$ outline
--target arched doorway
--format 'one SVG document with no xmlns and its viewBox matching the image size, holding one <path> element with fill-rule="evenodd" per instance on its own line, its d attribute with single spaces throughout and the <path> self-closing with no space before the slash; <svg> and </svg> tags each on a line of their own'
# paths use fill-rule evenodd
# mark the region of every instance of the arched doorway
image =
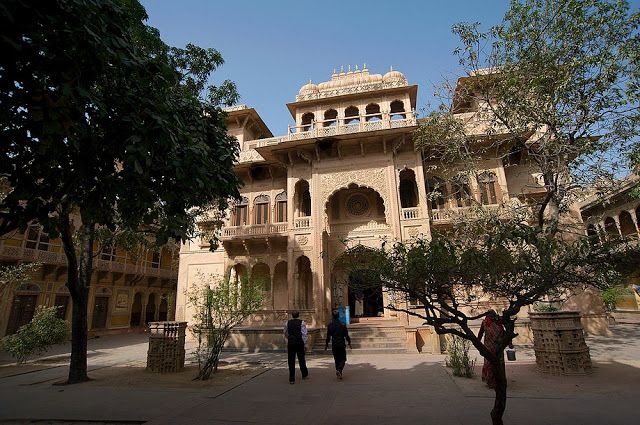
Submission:
<svg viewBox="0 0 640 425">
<path fill-rule="evenodd" d="M 155 314 L 156 310 L 155 299 L 155 295 L 156 294 L 153 293 L 149 294 L 149 296 L 147 306 L 146 305 L 145 323 L 147 323 L 155 321 Z"/>
<path fill-rule="evenodd" d="M 335 261 L 331 276 L 332 282 L 332 308 L 336 308 L 349 305 L 350 314 L 351 318 L 383 317 L 385 313 L 382 286 L 379 280 L 368 272 L 367 264 L 374 260 L 371 249 L 362 246 L 344 253 Z"/>
<path fill-rule="evenodd" d="M 268 265 L 264 263 L 258 263 L 253 266 L 251 276 L 251 280 L 253 284 L 258 286 L 262 289 L 263 297 L 263 309 L 272 309 L 271 284 L 271 277 L 270 270 Z"/>
<path fill-rule="evenodd" d="M 305 309 L 309 309 L 313 308 L 313 278 L 311 268 L 311 263 L 308 257 L 303 255 L 297 259 L 296 264 L 295 277 L 296 283 L 294 305 L 296 308 Z"/>
<path fill-rule="evenodd" d="M 168 295 L 164 294 L 161 299 L 159 309 L 158 320 L 161 321 L 167 321 L 168 319 L 168 305 L 167 296 Z"/>
<path fill-rule="evenodd" d="M 6 335 L 15 334 L 20 327 L 30 322 L 34 315 L 37 304 L 40 287 L 35 284 L 22 284 L 17 289 L 12 304 L 6 331 Z"/>
<path fill-rule="evenodd" d="M 134 300 L 132 305 L 130 321 L 130 327 L 137 327 L 141 325 L 142 313 L 142 292 L 137 292 L 134 297 Z"/>
<path fill-rule="evenodd" d="M 286 310 L 288 307 L 288 301 L 287 262 L 283 261 L 276 264 L 274 271 L 273 284 L 273 308 L 277 310 Z"/>
</svg>

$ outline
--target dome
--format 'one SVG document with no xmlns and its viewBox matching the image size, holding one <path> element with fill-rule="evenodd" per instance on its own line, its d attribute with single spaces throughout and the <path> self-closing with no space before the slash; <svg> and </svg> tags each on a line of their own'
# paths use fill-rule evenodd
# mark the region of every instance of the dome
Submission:
<svg viewBox="0 0 640 425">
<path fill-rule="evenodd" d="M 387 83 L 392 82 L 402 82 L 406 84 L 407 82 L 406 77 L 400 72 L 392 69 L 383 76 L 383 82 Z"/>
<path fill-rule="evenodd" d="M 317 93 L 318 91 L 318 86 L 309 81 L 310 82 L 306 84 L 301 87 L 299 91 L 299 95 L 303 95 L 313 93 Z"/>
</svg>

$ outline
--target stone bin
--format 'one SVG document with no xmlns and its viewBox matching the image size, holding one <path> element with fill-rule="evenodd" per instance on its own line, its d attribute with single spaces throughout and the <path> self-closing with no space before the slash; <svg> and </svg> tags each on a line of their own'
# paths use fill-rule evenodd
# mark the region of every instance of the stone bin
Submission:
<svg viewBox="0 0 640 425">
<path fill-rule="evenodd" d="M 585 342 L 580 313 L 576 311 L 558 311 L 556 312 L 533 312 L 529 313 L 531 328 L 533 332 L 534 345 L 537 367 L 541 372 L 557 375 L 580 375 L 592 372 L 589 350 Z"/>
<path fill-rule="evenodd" d="M 149 322 L 149 345 L 147 359 L 147 370 L 153 372 L 159 373 L 178 372 L 184 368 L 185 358 L 185 334 L 187 322 L 163 321 L 165 322 Z"/>
</svg>

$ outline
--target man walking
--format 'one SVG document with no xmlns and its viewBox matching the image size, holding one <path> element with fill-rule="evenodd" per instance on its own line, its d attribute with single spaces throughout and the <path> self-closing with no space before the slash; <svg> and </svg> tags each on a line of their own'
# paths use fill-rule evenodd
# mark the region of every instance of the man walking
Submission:
<svg viewBox="0 0 640 425">
<path fill-rule="evenodd" d="M 339 319 L 339 315 L 338 311 L 333 311 L 332 316 L 332 322 L 328 325 L 327 334 L 325 345 L 325 350 L 328 349 L 330 339 L 332 343 L 332 353 L 334 358 L 336 371 L 336 375 L 341 381 L 344 367 L 347 359 L 346 352 L 346 348 L 345 339 L 351 350 L 351 340 L 349 336 L 347 327 Z"/>
<path fill-rule="evenodd" d="M 308 370 L 306 366 L 305 353 L 308 337 L 307 328 L 305 322 L 299 318 L 299 311 L 292 311 L 292 318 L 286 324 L 284 330 L 284 335 L 287 340 L 289 379 L 289 384 L 295 384 L 295 358 L 297 356 L 303 380 L 308 377 Z"/>
</svg>

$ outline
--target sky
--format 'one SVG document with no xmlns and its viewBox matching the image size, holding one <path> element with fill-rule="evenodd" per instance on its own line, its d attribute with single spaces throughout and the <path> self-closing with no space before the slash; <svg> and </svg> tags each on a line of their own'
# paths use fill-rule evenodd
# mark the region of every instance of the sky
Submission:
<svg viewBox="0 0 640 425">
<path fill-rule="evenodd" d="M 211 77 L 213 85 L 229 78 L 236 83 L 241 97 L 240 102 L 256 109 L 275 136 L 285 134 L 293 120 L 285 105 L 294 101 L 301 86 L 311 80 L 316 84 L 330 79 L 332 69 L 366 64 L 370 73 L 385 74 L 391 67 L 405 74 L 410 84 L 418 84 L 417 110 L 437 106 L 438 99 L 433 96 L 434 88 L 446 80 L 454 80 L 463 73 L 452 51 L 461 44 L 450 28 L 457 22 L 480 22 L 485 29 L 500 22 L 508 6 L 508 0 L 369 0 L 365 1 L 253 0 L 214 1 L 204 0 L 142 0 L 149 16 L 148 24 L 159 29 L 163 40 L 170 45 L 181 47 L 188 43 L 214 48 L 221 52 L 226 63 Z"/>
</svg>

